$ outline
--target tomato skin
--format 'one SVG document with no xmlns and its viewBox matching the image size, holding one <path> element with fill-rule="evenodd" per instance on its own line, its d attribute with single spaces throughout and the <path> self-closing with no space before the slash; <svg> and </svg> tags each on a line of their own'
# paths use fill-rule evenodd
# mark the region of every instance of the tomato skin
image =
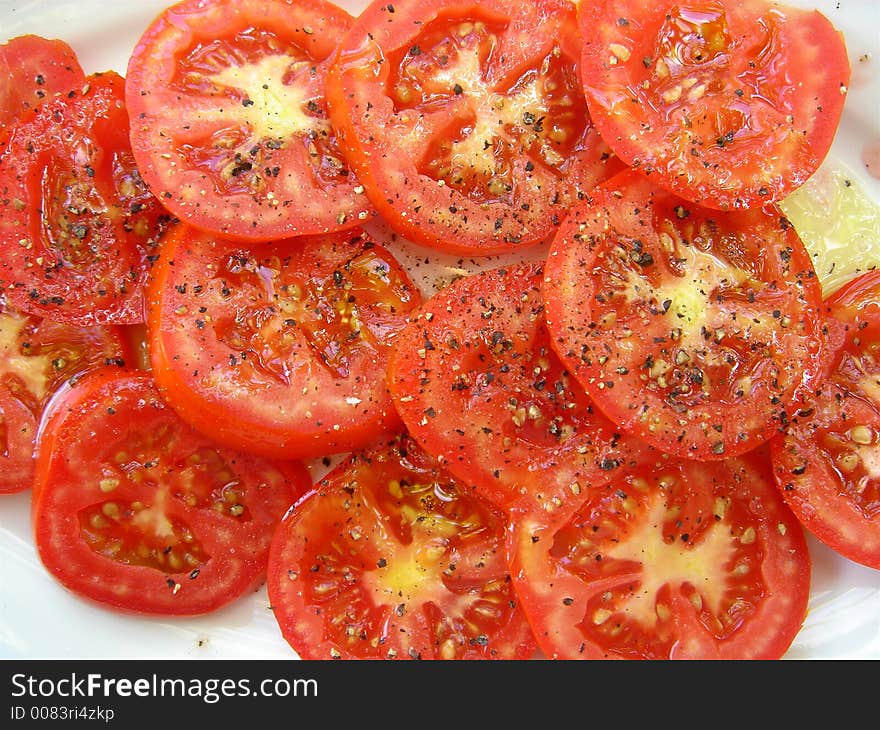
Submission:
<svg viewBox="0 0 880 730">
<path fill-rule="evenodd" d="M 163 240 L 160 256 L 153 268 L 148 297 L 148 330 L 150 358 L 157 382 L 168 401 L 190 424 L 226 444 L 276 458 L 307 458 L 352 450 L 398 430 L 400 423 L 383 378 L 390 344 L 422 297 L 392 254 L 357 231 L 242 246 L 181 224 Z"/>
<path fill-rule="evenodd" d="M 796 413 L 785 433 L 773 441 L 773 460 L 777 484 L 784 499 L 807 530 L 842 556 L 875 569 L 880 568 L 880 477 L 875 456 L 880 426 L 880 272 L 873 271 L 857 277 L 840 289 L 825 302 L 830 321 L 843 329 L 842 341 L 836 351 L 836 363 L 825 381 L 820 384 L 808 405 Z"/>
<path fill-rule="evenodd" d="M 714 659 L 727 660 L 781 658 L 805 620 L 810 588 L 811 562 L 803 531 L 775 490 L 766 448 L 722 462 L 700 462 L 676 459 L 660 453 L 619 475 L 616 482 L 561 505 L 555 512 L 529 510 L 514 514 L 511 536 L 511 567 L 514 583 L 541 649 L 549 659 Z"/>
<path fill-rule="evenodd" d="M 388 381 L 395 405 L 412 437 L 464 483 L 473 484 L 478 495 L 506 508 L 519 501 L 549 505 L 573 492 L 606 484 L 639 447 L 601 414 L 554 354 L 544 321 L 543 264 L 531 263 L 489 270 L 456 281 L 428 300 L 395 341 L 388 367 Z"/>
<path fill-rule="evenodd" d="M 125 88 L 131 115 L 133 149 L 146 181 L 172 213 L 201 230 L 244 241 L 261 241 L 354 228 L 375 214 L 339 149 L 332 126 L 327 122 L 324 83 L 329 58 L 353 20 L 345 10 L 326 0 L 184 0 L 167 8 L 142 35 L 129 61 Z"/>
<path fill-rule="evenodd" d="M 389 443 L 381 443 L 355 454 L 318 482 L 284 519 L 272 542 L 267 583 L 271 604 L 284 637 L 303 659 L 525 659 L 532 655 L 535 644 L 510 584 L 505 547 L 506 516 L 471 495 L 403 434 Z"/>
<path fill-rule="evenodd" d="M 20 312 L 6 304 L 4 296 L 0 295 L 0 494 L 16 493 L 30 488 L 33 479 L 35 439 L 41 417 L 55 393 L 66 382 L 96 368 L 114 365 L 121 367 L 131 360 L 131 349 L 119 328 L 109 326 L 95 327 L 80 327 L 56 322 Z"/>
<path fill-rule="evenodd" d="M 600 0 L 579 5 L 579 22 L 584 40 L 581 69 L 589 109 L 601 134 L 623 162 L 637 168 L 664 187 L 693 202 L 719 209 L 744 209 L 780 200 L 805 182 L 827 155 L 841 117 L 851 70 L 842 34 L 821 13 L 757 0 L 716 0 L 680 5 L 669 2 L 649 4 L 628 0 Z"/>
<path fill-rule="evenodd" d="M 128 133 L 128 120 L 123 99 L 123 80 L 114 72 L 90 75 L 81 90 L 45 102 L 36 112 L 14 126 L 0 160 L 0 286 L 4 286 L 9 302 L 23 311 L 76 325 L 129 324 L 143 321 L 143 288 L 147 273 L 149 251 L 170 218 L 142 182 L 131 155 Z"/>
<path fill-rule="evenodd" d="M 289 507 L 311 482 L 307 470 L 298 462 L 272 462 L 223 448 L 186 426 L 161 400 L 148 372 L 115 370 L 93 372 L 60 394 L 49 414 L 40 437 L 33 502 L 33 519 L 38 555 L 48 571 L 68 589 L 85 598 L 127 612 L 167 615 L 190 615 L 210 612 L 236 599 L 254 586 L 264 574 L 272 532 Z"/>
<path fill-rule="evenodd" d="M 557 0 L 510 4 L 496 0 L 441 0 L 393 5 L 376 0 L 364 9 L 343 41 L 326 83 L 331 115 L 349 159 L 374 206 L 398 233 L 419 244 L 448 252 L 479 255 L 506 252 L 539 243 L 550 235 L 572 203 L 618 167 L 587 116 L 577 71 L 579 46 L 573 5 Z"/>
<path fill-rule="evenodd" d="M 715 211 L 691 204 L 657 187 L 634 171 L 623 172 L 604 185 L 571 213 L 552 243 L 545 272 L 548 326 L 555 349 L 600 409 L 623 430 L 641 438 L 662 451 L 698 460 L 719 460 L 751 450 L 784 428 L 793 410 L 802 407 L 827 365 L 830 335 L 820 316 L 821 292 L 809 255 L 792 227 L 774 206 L 746 211 Z"/>
<path fill-rule="evenodd" d="M 3 128 L 28 111 L 35 109 L 44 102 L 75 89 L 80 89 L 86 78 L 73 49 L 61 39 L 49 39 L 34 35 L 22 35 L 0 44 L 0 139 L 3 135 Z"/>
</svg>

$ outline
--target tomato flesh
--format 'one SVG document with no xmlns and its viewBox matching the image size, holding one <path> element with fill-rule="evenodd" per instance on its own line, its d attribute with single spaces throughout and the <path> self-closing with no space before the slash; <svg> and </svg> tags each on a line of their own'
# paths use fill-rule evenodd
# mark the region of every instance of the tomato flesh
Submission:
<svg viewBox="0 0 880 730">
<path fill-rule="evenodd" d="M 828 300 L 830 317 L 845 328 L 844 340 L 837 352 L 837 364 L 826 380 L 821 383 L 809 405 L 796 413 L 785 434 L 773 442 L 773 453 L 777 483 L 785 500 L 807 529 L 836 552 L 856 562 L 880 569 L 880 462 L 877 455 L 880 448 L 880 291 L 880 274 L 872 272 L 857 277 Z"/>
<path fill-rule="evenodd" d="M 194 226 L 229 237 L 256 241 L 350 229 L 374 214 L 337 143 L 336 134 L 327 117 L 323 83 L 330 56 L 352 19 L 343 9 L 323 0 L 304 0 L 293 5 L 281 0 L 250 0 L 246 2 L 186 0 L 168 8 L 143 34 L 129 61 L 126 90 L 132 118 L 132 145 L 146 179 L 168 208 Z"/>
<path fill-rule="evenodd" d="M 133 371 L 92 372 L 67 390 L 52 408 L 40 440 L 34 495 L 34 521 L 38 554 L 49 572 L 70 590 L 89 599 L 124 610 L 167 615 L 199 614 L 214 610 L 248 591 L 265 571 L 272 531 L 290 506 L 311 482 L 305 468 L 295 462 L 275 462 L 223 448 L 189 428 L 161 399 L 148 373 Z M 102 434 L 98 441 L 88 435 Z"/>
<path fill-rule="evenodd" d="M 157 381 L 171 404 L 195 427 L 232 446 L 238 445 L 279 458 L 322 456 L 359 447 L 398 428 L 399 421 L 385 386 L 384 372 L 391 343 L 419 302 L 421 295 L 389 252 L 357 231 L 242 247 L 182 225 L 165 238 L 150 286 L 149 317 L 150 356 Z"/>
<path fill-rule="evenodd" d="M 429 299 L 395 342 L 388 370 L 389 385 L 396 407 L 413 438 L 463 482 L 474 485 L 482 496 L 504 507 L 521 500 L 545 504 L 614 479 L 615 470 L 628 460 L 635 441 L 626 437 L 598 411 L 555 354 L 544 322 L 543 269 L 542 264 L 522 264 L 462 278 Z"/>
<path fill-rule="evenodd" d="M 85 80 L 85 75 L 73 50 L 66 42 L 58 39 L 49 39 L 34 35 L 22 35 L 0 44 L 0 139 L 4 134 L 3 129 L 25 113 L 56 97 L 81 88 Z"/>
<path fill-rule="evenodd" d="M 700 208 L 656 187 L 630 170 L 613 179 L 589 202 L 574 211 L 553 242 L 545 274 L 548 324 L 555 348 L 589 394 L 611 420 L 660 449 L 686 458 L 719 459 L 745 452 L 768 440 L 785 424 L 806 386 L 818 379 L 826 353 L 826 332 L 818 312 L 822 294 L 808 254 L 790 224 L 775 208 L 722 212 Z"/>
<path fill-rule="evenodd" d="M 327 80 L 331 119 L 339 130 L 349 158 L 374 205 L 397 231 L 421 244 L 453 252 L 489 254 L 533 244 L 547 237 L 574 201 L 614 168 L 588 117 L 577 70 L 578 44 L 573 6 L 553 0 L 530 4 L 444 2 L 438 1 L 396 7 L 376 2 L 367 7 L 346 37 Z"/>
<path fill-rule="evenodd" d="M 507 519 L 487 504 L 467 495 L 460 484 L 436 466 L 412 441 L 404 437 L 353 456 L 320 481 L 286 518 L 273 541 L 268 580 L 269 596 L 284 636 L 303 659 L 511 659 L 528 657 L 535 647 L 529 628 L 518 607 L 509 578 L 504 543 Z"/>
<path fill-rule="evenodd" d="M 680 3 L 654 3 L 649 7 L 633 0 L 601 0 L 579 5 L 579 19 L 583 39 L 582 72 L 588 107 L 601 134 L 623 161 L 655 179 L 659 185 L 703 206 L 721 209 L 748 208 L 779 200 L 806 181 L 827 155 L 843 110 L 850 69 L 843 37 L 819 11 L 801 10 L 759 0 L 699 0 Z"/>
<path fill-rule="evenodd" d="M 612 484 L 590 490 L 584 499 L 572 499 L 555 511 L 516 513 L 512 540 L 514 581 L 541 648 L 549 657 L 567 659 L 776 659 L 785 652 L 805 619 L 810 580 L 810 558 L 800 526 L 776 493 L 766 453 L 719 462 L 694 462 L 657 455 L 624 472 Z"/>
<path fill-rule="evenodd" d="M 143 321 L 143 292 L 150 252 L 170 218 L 143 183 L 132 156 L 128 136 L 128 120 L 123 100 L 123 80 L 113 72 L 90 76 L 81 90 L 44 103 L 33 116 L 14 126 L 0 160 L 0 256 L 0 285 L 5 286 L 9 302 L 23 311 L 76 325 L 129 324 Z"/>
<path fill-rule="evenodd" d="M 441 17 L 425 27 L 418 38 L 418 45 L 399 50 L 388 59 L 392 69 L 387 82 L 396 115 L 422 119 L 440 107 L 450 107 L 461 97 L 474 100 L 468 109 L 446 121 L 441 134 L 429 140 L 417 165 L 420 174 L 445 183 L 473 201 L 513 205 L 518 149 L 526 149 L 559 177 L 572 166 L 576 151 L 584 149 L 588 119 L 586 108 L 571 62 L 559 52 L 551 52 L 520 76 L 504 82 L 502 88 L 494 87 L 486 80 L 487 74 L 478 72 L 488 63 L 504 26 L 503 22 L 476 22 Z M 530 110 L 528 103 L 537 95 L 543 95 L 543 105 Z M 491 132 L 491 125 L 500 126 L 506 134 L 498 137 Z M 519 136 L 522 147 L 513 142 Z"/>
<path fill-rule="evenodd" d="M 33 478 L 35 437 L 40 418 L 52 396 L 69 379 L 96 368 L 110 365 L 123 366 L 132 354 L 119 329 L 112 327 L 81 327 L 64 324 L 21 312 L 6 304 L 0 295 L 0 467 L 0 493 L 18 492 L 30 487 Z"/>
</svg>

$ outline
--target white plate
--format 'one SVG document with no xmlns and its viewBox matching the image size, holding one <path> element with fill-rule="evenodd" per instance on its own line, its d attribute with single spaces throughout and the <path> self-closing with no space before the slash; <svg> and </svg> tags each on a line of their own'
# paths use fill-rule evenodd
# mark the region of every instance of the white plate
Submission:
<svg viewBox="0 0 880 730">
<path fill-rule="evenodd" d="M 151 619 L 124 615 L 86 603 L 59 586 L 43 569 L 36 555 L 29 527 L 29 494 L 0 497 L 0 657 L 61 658 L 296 658 L 279 632 L 263 589 L 210 616 L 180 620 Z M 810 538 L 813 567 L 812 593 L 807 621 L 786 656 L 795 659 L 850 658 L 880 658 L 880 572 L 851 563 Z M 64 39 L 75 49 L 87 73 L 112 68 L 124 74 L 130 50 L 147 25 L 167 4 L 165 0 L 129 0 L 112 4 L 101 0 L 0 0 L 0 42 L 25 32 Z M 876 0 L 794 1 L 790 4 L 820 8 L 845 34 L 854 72 L 842 122 L 827 167 L 845 167 L 875 201 L 880 202 L 880 181 L 868 174 L 862 156 L 867 145 L 880 146 L 880 39 L 876 29 Z M 344 0 L 339 4 L 355 14 L 365 5 L 364 0 Z"/>
</svg>

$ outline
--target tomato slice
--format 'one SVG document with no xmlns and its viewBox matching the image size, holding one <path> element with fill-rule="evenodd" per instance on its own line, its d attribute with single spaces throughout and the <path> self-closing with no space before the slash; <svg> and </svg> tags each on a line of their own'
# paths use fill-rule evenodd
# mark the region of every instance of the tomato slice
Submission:
<svg viewBox="0 0 880 730">
<path fill-rule="evenodd" d="M 811 562 L 801 527 L 776 491 L 766 449 L 722 462 L 696 462 L 660 454 L 618 475 L 614 482 L 569 500 L 554 511 L 538 510 L 514 514 L 511 568 L 517 591 L 542 651 L 551 659 L 773 659 L 784 655 L 803 623 L 809 597 Z"/>
<path fill-rule="evenodd" d="M 0 294 L 0 494 L 18 492 L 30 487 L 33 479 L 35 437 L 42 414 L 54 393 L 69 379 L 96 368 L 113 365 L 124 366 L 131 357 L 131 351 L 120 329 L 111 326 L 82 327 L 60 323 L 21 312 L 7 305 Z"/>
<path fill-rule="evenodd" d="M 273 540 L 268 573 L 268 594 L 283 635 L 303 659 L 524 659 L 534 653 L 534 639 L 517 602 L 506 567 L 505 534 L 508 524 L 504 515 L 467 493 L 410 439 L 404 436 L 354 455 L 326 476 L 286 517 Z"/>
<path fill-rule="evenodd" d="M 48 571 L 70 590 L 86 598 L 133 612 L 178 615 L 206 613 L 234 600 L 255 585 L 265 572 L 271 537 L 282 516 L 311 483 L 306 469 L 297 462 L 274 462 L 220 447 L 184 424 L 160 397 L 148 372 L 115 370 L 91 373 L 64 392 L 51 411 L 40 438 L 34 497 L 34 522 L 38 554 Z"/>
<path fill-rule="evenodd" d="M 723 212 L 704 209 L 657 188 L 633 171 L 626 171 L 605 186 L 592 199 L 571 214 L 552 244 L 545 276 L 548 324 L 554 347 L 596 403 L 612 421 L 664 451 L 688 458 L 713 460 L 743 453 L 770 439 L 781 428 L 823 370 L 827 337 L 820 313 L 821 291 L 809 256 L 793 228 L 775 207 Z"/>
<path fill-rule="evenodd" d="M 600 413 L 554 353 L 544 321 L 544 301 L 541 291 L 543 267 L 537 262 L 483 272 L 459 280 L 429 299 L 395 342 L 388 368 L 388 383 L 397 409 L 413 438 L 465 484 L 474 484 L 480 495 L 504 507 L 524 498 L 534 504 L 551 504 L 567 495 L 610 481 L 619 467 L 627 462 L 634 444 Z"/>
<path fill-rule="evenodd" d="M 565 0 L 509 3 L 498 0 L 433 0 L 395 5 L 376 0 L 363 11 L 343 41 L 326 83 L 330 112 L 352 165 L 374 205 L 397 231 L 415 242 L 453 252 L 482 254 L 497 253 L 536 243 L 548 237 L 572 203 L 607 175 L 610 154 L 589 120 L 578 74 L 579 43 L 574 6 Z"/>
<path fill-rule="evenodd" d="M 837 366 L 806 407 L 795 413 L 785 435 L 772 442 L 776 480 L 785 500 L 805 527 L 821 541 L 846 558 L 873 568 L 880 568 L 880 399 L 880 272 L 874 271 L 853 279 L 828 300 L 831 317 L 846 327 L 846 337 L 838 352 Z"/>
<path fill-rule="evenodd" d="M 127 324 L 143 321 L 143 292 L 150 249 L 170 218 L 146 188 L 135 165 L 128 139 L 128 120 L 123 101 L 123 80 L 113 72 L 90 76 L 82 89 L 44 103 L 34 115 L 15 124 L 0 161 L 0 287 L 5 287 L 9 302 L 23 311 L 73 324 Z"/>
<path fill-rule="evenodd" d="M 7 387 L 0 385 L 0 468 L 0 494 L 9 494 L 23 491 L 30 487 L 33 481 L 34 453 L 34 444 L 38 420 L 30 409 L 13 395 Z"/>
<path fill-rule="evenodd" d="M 261 240 L 353 228 L 373 214 L 373 210 L 339 148 L 335 131 L 328 120 L 323 86 L 329 58 L 353 20 L 348 13 L 327 0 L 185 0 L 166 9 L 142 35 L 129 61 L 126 90 L 132 123 L 132 147 L 147 182 L 172 212 L 196 227 L 238 239 Z"/>
<path fill-rule="evenodd" d="M 391 343 L 421 299 L 419 291 L 389 252 L 358 231 L 250 245 L 245 248 L 181 224 L 164 239 L 159 260 L 153 269 L 149 292 L 149 351 L 156 379 L 165 396 L 188 422 L 226 444 L 281 458 L 316 456 L 358 448 L 379 437 L 396 432 L 400 424 L 383 378 Z"/>
<path fill-rule="evenodd" d="M 45 101 L 81 88 L 85 80 L 85 75 L 73 50 L 66 42 L 58 39 L 49 39 L 30 34 L 13 38 L 0 45 L 0 128 L 10 124 L 28 110 L 35 109 Z"/>
<path fill-rule="evenodd" d="M 651 176 L 660 185 L 703 206 L 722 209 L 746 208 L 779 200 L 805 182 L 827 155 L 841 116 L 851 71 L 843 37 L 821 13 L 758 0 L 694 0 L 645 3 L 641 0 L 596 0 L 579 5 L 579 21 L 583 37 L 582 74 L 589 110 L 600 133 L 623 161 Z"/>
</svg>

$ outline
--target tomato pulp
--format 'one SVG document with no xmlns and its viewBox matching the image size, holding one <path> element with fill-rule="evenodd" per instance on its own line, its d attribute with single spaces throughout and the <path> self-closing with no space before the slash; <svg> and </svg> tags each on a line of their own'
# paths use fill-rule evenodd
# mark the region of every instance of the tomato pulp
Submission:
<svg viewBox="0 0 880 730">
<path fill-rule="evenodd" d="M 33 477 L 35 442 L 37 428 L 43 413 L 53 395 L 70 379 L 96 368 L 114 365 L 121 367 L 131 360 L 131 351 L 120 329 L 110 326 L 82 327 L 65 324 L 23 313 L 7 305 L 4 297 L 0 294 L 0 493 L 12 493 L 30 488 Z"/>
<path fill-rule="evenodd" d="M 434 0 L 393 5 L 377 0 L 363 11 L 343 40 L 326 82 L 331 115 L 349 159 L 377 210 L 401 234 L 418 243 L 447 251 L 475 254 L 498 253 L 538 243 L 552 233 L 574 201 L 615 168 L 608 151 L 589 121 L 577 71 L 579 47 L 574 6 L 565 0 L 525 2 Z"/>
<path fill-rule="evenodd" d="M 535 644 L 510 583 L 504 542 L 508 523 L 505 515 L 468 494 L 409 438 L 402 436 L 387 444 L 378 444 L 351 457 L 319 482 L 284 520 L 273 541 L 268 578 L 269 597 L 284 636 L 303 659 L 522 659 L 531 656 Z"/>
<path fill-rule="evenodd" d="M 113 72 L 90 75 L 81 88 L 43 103 L 36 111 L 10 128 L 10 137 L 0 155 L 0 281 L 10 304 L 26 312 L 77 325 L 142 323 L 143 319 L 143 290 L 153 245 L 171 219 L 142 181 L 131 152 L 122 78 Z"/>
<path fill-rule="evenodd" d="M 191 429 L 162 401 L 148 372 L 116 371 L 93 373 L 77 382 L 55 402 L 41 435 L 35 481 L 33 508 L 37 553 L 48 571 L 74 593 L 123 610 L 166 615 L 200 614 L 214 610 L 249 591 L 264 574 L 272 532 L 283 515 L 311 482 L 304 467 L 297 462 L 275 462 L 226 449 Z"/>
<path fill-rule="evenodd" d="M 3 129 L 26 112 L 37 108 L 46 101 L 81 89 L 85 79 L 85 75 L 74 52 L 67 43 L 59 39 L 49 39 L 34 35 L 22 35 L 0 44 L 0 139 L 4 133 Z"/>
<path fill-rule="evenodd" d="M 574 377 L 567 371 L 551 346 L 544 319 L 543 265 L 535 262 L 492 270 L 458 280 L 428 300 L 394 343 L 387 376 L 396 407 L 412 436 L 465 484 L 473 484 L 480 495 L 504 507 L 520 501 L 548 506 L 571 494 L 609 482 L 638 448 L 633 438 L 627 437 L 597 409 Z"/>
<path fill-rule="evenodd" d="M 420 301 L 420 294 L 391 254 L 358 230 L 244 246 L 180 225 L 164 239 L 149 287 L 148 324 L 150 357 L 159 387 L 167 399 L 190 424 L 232 447 L 238 446 L 279 458 L 315 457 L 357 448 L 396 431 L 400 424 L 384 380 L 390 344 Z"/>
<path fill-rule="evenodd" d="M 835 293 L 827 302 L 831 318 L 845 328 L 844 340 L 837 352 L 837 365 L 826 380 L 821 383 L 810 403 L 795 413 L 785 435 L 773 440 L 773 453 L 776 479 L 784 499 L 807 529 L 829 547 L 849 559 L 874 568 L 880 568 L 880 464 L 877 457 L 880 440 L 880 272 L 870 272 L 856 278 Z"/>
<path fill-rule="evenodd" d="M 512 576 L 540 647 L 548 657 L 563 659 L 771 659 L 782 657 L 804 622 L 810 586 L 810 557 L 801 527 L 776 491 L 766 450 L 718 462 L 683 461 L 657 452 L 636 466 L 623 469 L 613 484 L 587 491 L 580 499 L 571 498 L 554 510 L 534 510 L 515 514 L 511 540 Z"/>
<path fill-rule="evenodd" d="M 147 182 L 169 209 L 192 225 L 230 238 L 264 240 L 352 228 L 373 215 L 373 210 L 337 144 L 336 133 L 327 117 L 324 81 L 329 58 L 353 20 L 344 10 L 325 0 L 209 0 L 185 0 L 166 9 L 142 35 L 129 60 L 126 89 L 132 124 L 132 147 Z"/>
<path fill-rule="evenodd" d="M 701 208 L 659 188 L 633 171 L 627 171 L 614 178 L 573 211 L 552 243 L 545 274 L 547 320 L 553 346 L 599 408 L 616 424 L 664 451 L 686 458 L 722 459 L 751 450 L 783 429 L 821 375 L 828 352 L 826 330 L 820 314 L 821 290 L 809 256 L 793 228 L 776 207 L 724 212 Z"/>
<path fill-rule="evenodd" d="M 704 206 L 721 209 L 750 208 L 780 200 L 807 180 L 827 155 L 840 120 L 851 72 L 843 37 L 821 13 L 758 0 L 700 0 L 684 3 L 662 2 L 645 3 L 640 0 L 596 0 L 578 5 L 582 40 L 582 74 L 588 107 L 602 136 L 622 160 L 680 196 Z"/>
</svg>

